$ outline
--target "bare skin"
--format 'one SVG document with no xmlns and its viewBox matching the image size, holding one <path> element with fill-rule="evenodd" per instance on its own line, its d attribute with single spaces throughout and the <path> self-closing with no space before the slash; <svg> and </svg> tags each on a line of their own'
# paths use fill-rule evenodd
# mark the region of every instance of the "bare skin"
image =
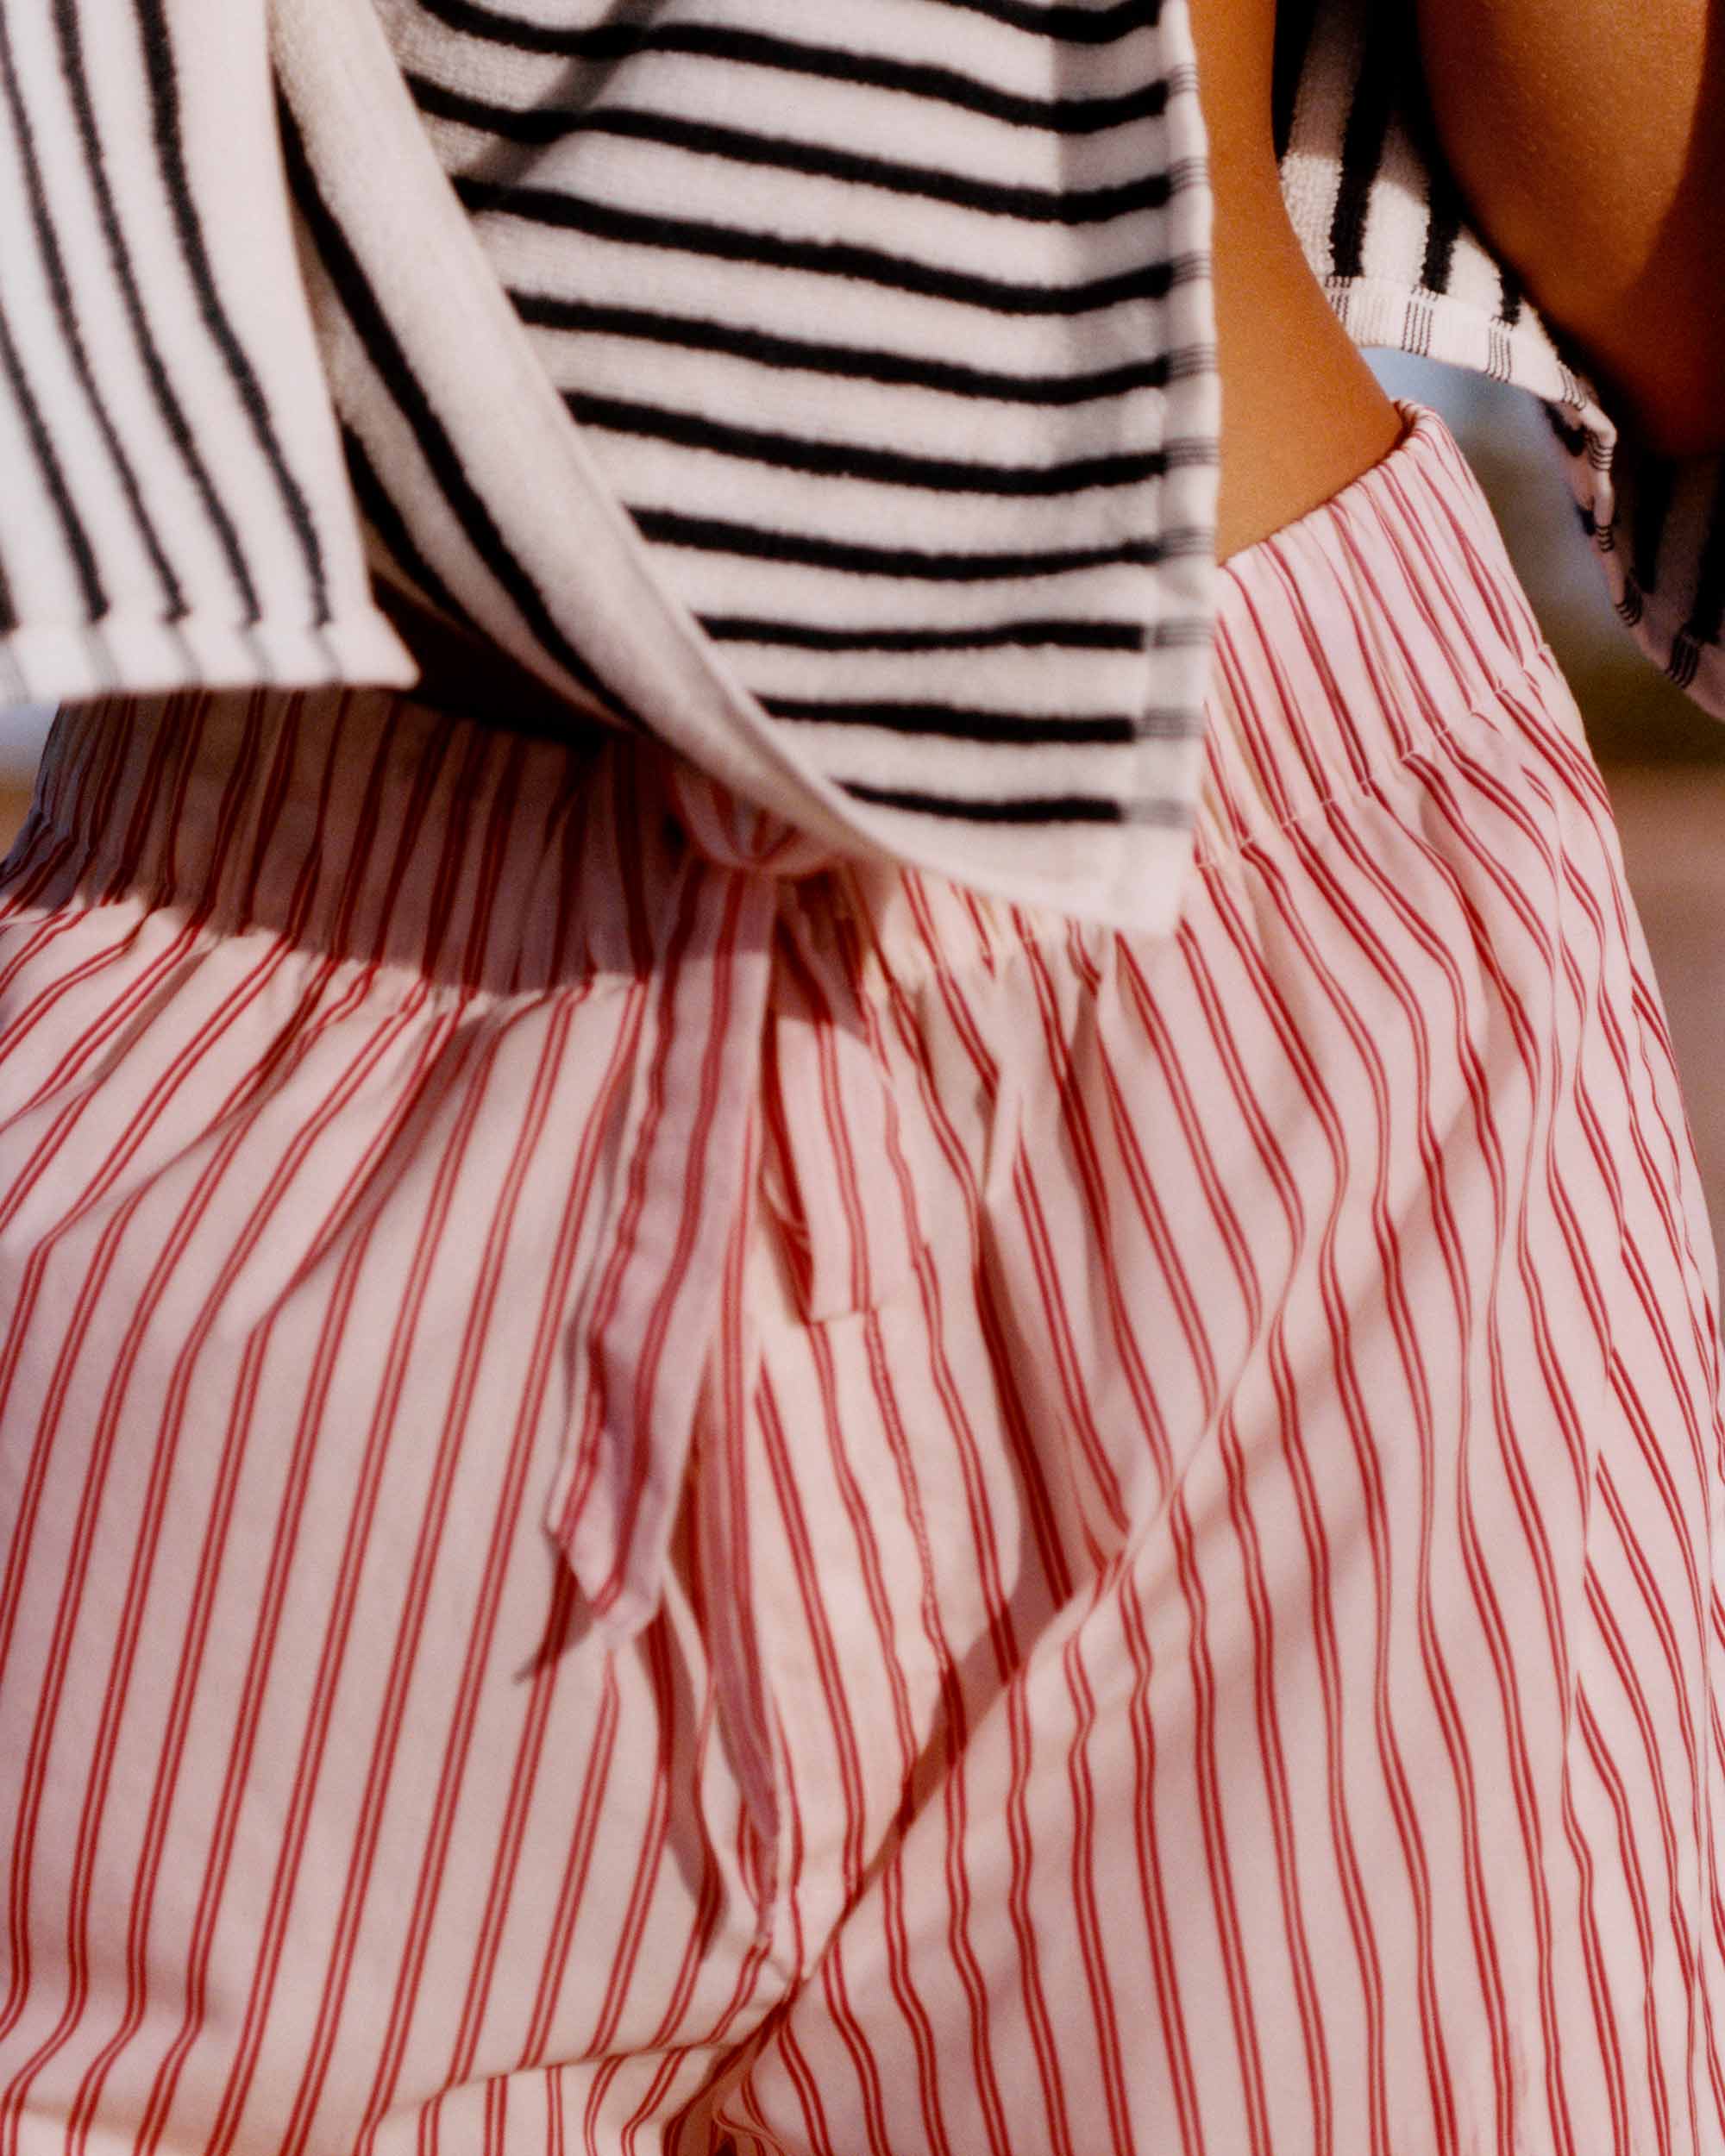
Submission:
<svg viewBox="0 0 1725 2156">
<path fill-rule="evenodd" d="M 1213 244 L 1222 413 L 1219 552 L 1226 558 L 1321 504 L 1389 453 L 1402 432 L 1400 417 L 1339 324 L 1305 259 L 1283 201 L 1273 147 L 1270 105 L 1276 0 L 1190 0 L 1203 109 L 1209 136 L 1214 211 Z"/>
<path fill-rule="evenodd" d="M 1520 271 L 1549 320 L 1568 331 L 1615 404 L 1649 442 L 1672 454 L 1704 454 L 1725 445 L 1725 0 L 1666 0 L 1632 9 L 1619 0 L 1418 0 L 1418 27 L 1440 139 L 1479 228 Z"/>
</svg>

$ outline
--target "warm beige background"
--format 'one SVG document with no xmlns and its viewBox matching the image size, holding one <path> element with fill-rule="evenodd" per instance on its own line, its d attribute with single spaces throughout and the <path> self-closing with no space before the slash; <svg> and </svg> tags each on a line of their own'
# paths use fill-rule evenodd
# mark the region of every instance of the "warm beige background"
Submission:
<svg viewBox="0 0 1725 2156">
<path fill-rule="evenodd" d="M 1400 357 L 1382 360 L 1379 371 L 1394 392 L 1437 405 L 1451 421 L 1492 498 L 1524 581 L 1575 687 L 1616 805 L 1626 862 L 1667 1006 L 1716 1232 L 1725 1238 L 1725 939 L 1717 925 L 1725 912 L 1725 728 L 1701 715 L 1639 659 L 1611 613 L 1538 407 L 1523 393 Z M 0 711 L 0 843 L 8 843 L 22 812 L 47 715 Z"/>
</svg>

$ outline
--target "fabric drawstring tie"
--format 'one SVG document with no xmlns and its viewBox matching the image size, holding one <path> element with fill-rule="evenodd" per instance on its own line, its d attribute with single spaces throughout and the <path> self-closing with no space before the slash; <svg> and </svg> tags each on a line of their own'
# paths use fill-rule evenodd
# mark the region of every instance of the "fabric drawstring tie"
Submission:
<svg viewBox="0 0 1725 2156">
<path fill-rule="evenodd" d="M 667 793 L 685 847 L 662 916 L 596 1261 L 582 1286 L 572 1321 L 573 1392 L 568 1438 L 549 1500 L 546 1524 L 602 1631 L 618 1643 L 639 1633 L 656 1612 L 708 1355 L 720 1316 L 726 1254 L 750 1171 L 781 886 L 830 866 L 831 856 L 782 819 L 740 802 L 713 780 L 667 760 Z"/>
</svg>

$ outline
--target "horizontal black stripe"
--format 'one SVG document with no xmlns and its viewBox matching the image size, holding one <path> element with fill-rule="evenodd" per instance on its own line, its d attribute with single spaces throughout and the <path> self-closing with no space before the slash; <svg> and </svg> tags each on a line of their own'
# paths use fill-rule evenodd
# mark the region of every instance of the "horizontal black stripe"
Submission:
<svg viewBox="0 0 1725 2156">
<path fill-rule="evenodd" d="M 1064 4 L 1040 5 L 1038 0 L 945 0 L 948 6 L 962 9 L 1039 37 L 1082 45 L 1100 45 L 1117 41 L 1138 29 L 1155 28 L 1160 22 L 1160 0 L 1114 0 L 1113 4 L 1092 8 Z"/>
<path fill-rule="evenodd" d="M 1105 797 L 1081 794 L 1005 799 L 971 799 L 875 786 L 859 781 L 841 781 L 844 791 L 866 804 L 946 819 L 994 824 L 1120 824 L 1126 820 L 1127 812 L 1122 802 Z"/>
<path fill-rule="evenodd" d="M 777 718 L 880 729 L 900 734 L 1000 744 L 1047 744 L 1126 746 L 1141 736 L 1132 718 L 1120 713 L 1056 715 L 994 711 L 978 707 L 896 700 L 854 701 L 764 697 L 762 707 Z"/>
<path fill-rule="evenodd" d="M 1040 0 L 944 0 L 949 8 L 972 13 L 1044 40 L 1090 47 L 1118 42 L 1138 30 L 1154 29 L 1160 22 L 1161 0 L 1113 0 L 1107 5 L 1042 4 Z M 523 49 L 564 49 L 561 46 L 542 47 L 536 41 L 584 34 L 448 0 L 421 0 L 427 10 L 470 34 L 520 46 Z"/>
<path fill-rule="evenodd" d="M 1123 453 L 1043 467 L 1007 466 L 937 458 L 862 443 L 829 442 L 731 424 L 687 412 L 570 391 L 564 400 L 575 418 L 585 426 L 674 444 L 780 469 L 829 478 L 850 479 L 938 492 L 982 494 L 1006 498 L 1063 498 L 1084 491 L 1137 484 L 1165 473 L 1170 460 L 1163 451 Z"/>
<path fill-rule="evenodd" d="M 997 825 L 1117 824 L 1126 823 L 1151 828 L 1185 831 L 1192 823 L 1191 807 L 1182 799 L 1160 798 L 1128 801 L 1084 794 L 1030 797 L 1022 799 L 969 798 L 875 786 L 861 781 L 840 780 L 843 789 L 857 799 L 874 805 L 944 819 Z"/>
<path fill-rule="evenodd" d="M 947 628 L 844 627 L 814 625 L 738 616 L 704 615 L 699 617 L 705 632 L 717 642 L 743 642 L 819 652 L 940 653 L 996 649 L 1061 649 L 1137 653 L 1145 648 L 1143 627 L 1131 621 L 1036 619 Z"/>
<path fill-rule="evenodd" d="M 755 167 L 794 172 L 950 204 L 1027 222 L 1079 227 L 1164 207 L 1172 191 L 1169 172 L 1150 172 L 1114 186 L 1064 191 L 1006 184 L 668 114 L 624 107 L 519 110 L 487 103 L 413 74 L 407 78 L 418 107 L 427 114 L 477 128 L 516 145 L 544 147 L 577 135 L 600 135 L 655 144 Z"/>
<path fill-rule="evenodd" d="M 698 221 L 627 210 L 557 191 L 462 177 L 453 183 L 464 206 L 473 214 L 501 214 L 609 241 L 693 254 L 699 256 L 838 277 L 1012 316 L 1071 317 L 1131 301 L 1157 300 L 1166 296 L 1174 277 L 1170 263 L 1154 263 L 1067 287 L 1033 285 L 982 276 L 850 243 L 787 238 Z"/>
<path fill-rule="evenodd" d="M 639 53 L 674 53 L 719 59 L 830 82 L 843 82 L 942 103 L 1014 124 L 1066 135 L 1090 134 L 1157 117 L 1166 109 L 1167 85 L 1159 79 L 1109 97 L 1038 99 L 1005 91 L 948 67 L 906 61 L 716 24 L 611 22 L 593 25 L 541 25 L 505 16 L 467 0 L 418 0 L 423 9 L 463 33 L 522 50 L 611 66 Z"/>
<path fill-rule="evenodd" d="M 954 555 L 949 551 L 888 548 L 768 530 L 728 520 L 693 517 L 679 511 L 628 505 L 643 536 L 654 542 L 825 568 L 861 575 L 954 582 L 982 582 L 1052 575 L 1115 565 L 1153 565 L 1164 557 L 1165 541 L 1148 539 L 1118 542 L 1112 546 L 1034 552 Z"/>
<path fill-rule="evenodd" d="M 1071 375 L 1021 376 L 920 355 L 773 335 L 750 326 L 630 307 L 603 304 L 516 290 L 509 294 L 522 318 L 529 326 L 626 337 L 672 347 L 718 353 L 778 369 L 810 371 L 837 377 L 1041 407 L 1063 407 L 1165 386 L 1189 355 L 1158 354 L 1106 370 Z M 1198 354 L 1206 367 L 1214 363 L 1208 350 Z"/>
</svg>

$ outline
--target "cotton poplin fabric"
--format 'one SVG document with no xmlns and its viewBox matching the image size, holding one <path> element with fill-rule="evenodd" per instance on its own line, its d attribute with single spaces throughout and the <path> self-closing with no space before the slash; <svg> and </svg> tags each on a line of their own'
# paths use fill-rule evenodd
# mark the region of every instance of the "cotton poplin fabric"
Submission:
<svg viewBox="0 0 1725 2156">
<path fill-rule="evenodd" d="M 565 749 L 373 692 L 210 695 L 68 711 L 0 894 L 0 1852 L 9 1950 L 0 2005 L 0 2151 L 621 2155 L 1131 2156 L 1697 2156 L 1722 2144 L 1720 1425 L 1713 1260 L 1665 1031 L 1596 772 L 1471 479 L 1427 417 L 1384 466 L 1226 569 L 1195 869 L 1178 931 L 1153 939 L 986 899 L 932 875 L 833 860 L 640 741 Z"/>
</svg>

